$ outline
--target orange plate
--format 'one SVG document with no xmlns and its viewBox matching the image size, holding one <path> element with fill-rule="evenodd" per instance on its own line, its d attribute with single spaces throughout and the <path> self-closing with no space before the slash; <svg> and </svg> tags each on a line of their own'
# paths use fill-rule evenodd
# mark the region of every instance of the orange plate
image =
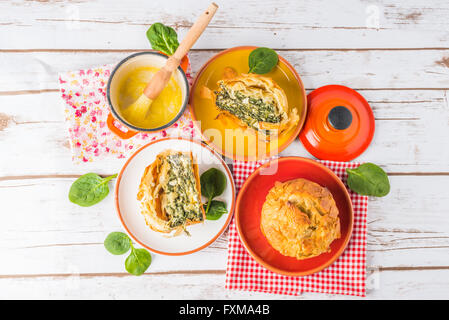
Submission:
<svg viewBox="0 0 449 320">
<path fill-rule="evenodd" d="M 226 229 L 232 218 L 235 205 L 235 186 L 232 178 L 232 174 L 224 160 L 217 154 L 213 152 L 204 143 L 183 138 L 175 138 L 171 137 L 152 141 L 138 149 L 125 163 L 119 173 L 115 185 L 115 204 L 117 213 L 122 224 L 129 235 L 139 244 L 154 253 L 172 256 L 177 256 L 191 254 L 203 249 L 213 243 Z M 215 157 L 219 162 L 228 179 L 227 184 L 231 186 L 229 190 L 230 195 L 228 197 L 233 200 L 227 202 L 229 210 L 227 217 L 223 217 L 212 224 L 217 223 L 220 228 L 218 232 L 193 249 L 179 252 L 156 249 L 155 245 L 162 242 L 157 238 L 145 238 L 151 234 L 160 234 L 147 227 L 139 209 L 132 210 L 132 209 L 125 210 L 121 209 L 120 194 L 121 190 L 127 189 L 126 187 L 120 188 L 127 175 L 132 175 L 131 170 L 136 167 L 140 168 L 138 176 L 136 180 L 136 189 L 140 182 L 141 174 L 149 163 L 147 162 L 146 157 L 142 158 L 142 154 L 151 153 L 157 156 L 159 147 L 156 145 L 163 146 L 161 150 L 166 150 L 170 148 L 181 151 L 191 151 L 195 152 L 195 144 L 203 149 L 202 151 L 204 156 L 203 160 L 198 156 L 200 166 L 207 166 L 213 164 L 208 157 Z M 166 237 L 161 234 L 163 241 L 171 241 L 176 248 L 176 241 L 197 241 L 202 236 L 197 233 L 193 235 L 186 240 L 182 240 L 182 237 Z M 137 190 L 126 202 L 137 202 L 135 195 L 137 195 Z M 179 148 L 179 143 L 181 143 L 187 148 Z M 203 224 L 207 224 L 211 221 L 206 220 Z M 227 190 L 221 197 L 225 197 Z M 207 228 L 207 225 L 201 226 Z M 126 223 L 130 222 L 134 221 L 134 223 Z M 143 229 L 139 228 L 143 225 Z M 194 145 L 189 147 L 190 144 Z"/>
<path fill-rule="evenodd" d="M 340 256 L 346 247 L 352 234 L 353 222 L 353 210 L 349 194 L 342 181 L 328 168 L 314 160 L 298 157 L 286 157 L 273 160 L 258 168 L 246 181 L 238 194 L 235 213 L 237 229 L 240 237 L 247 250 L 254 259 L 263 266 L 272 271 L 280 274 L 294 276 L 305 276 L 319 271 L 329 266 Z M 296 178 L 304 178 L 317 183 L 329 189 L 335 199 L 339 212 L 339 217 L 341 225 L 341 237 L 331 243 L 331 251 L 309 259 L 300 260 L 282 255 L 270 245 L 260 230 L 260 222 L 261 210 L 267 194 L 277 181 L 284 182 Z M 279 165 L 274 175 L 260 175 L 261 168 L 265 168 L 276 161 Z"/>
<path fill-rule="evenodd" d="M 311 92 L 308 96 L 308 113 L 307 120 L 299 136 L 300 139 L 305 148 L 314 156 L 320 159 L 343 161 L 350 161 L 357 157 L 364 152 L 371 142 L 374 134 L 375 126 L 374 116 L 368 103 L 359 93 L 352 89 L 341 85 L 328 85 L 319 88 Z M 339 105 L 348 109 L 352 116 L 352 122 L 346 129 L 338 130 L 333 127 L 328 120 L 328 116 L 331 110 Z"/>
<path fill-rule="evenodd" d="M 229 158 L 247 161 L 266 158 L 277 154 L 286 148 L 296 137 L 304 124 L 307 108 L 305 89 L 299 76 L 295 70 L 285 59 L 280 56 L 278 65 L 269 73 L 263 76 L 271 77 L 286 93 L 290 108 L 296 108 L 300 119 L 297 126 L 268 143 L 258 141 L 253 133 L 245 133 L 232 123 L 224 123 L 219 120 L 215 119 L 219 112 L 213 100 L 202 98 L 200 94 L 201 87 L 205 86 L 211 90 L 217 90 L 217 82 L 223 78 L 223 72 L 226 67 L 231 67 L 239 73 L 248 73 L 248 59 L 250 52 L 258 47 L 248 46 L 242 46 L 225 50 L 212 57 L 200 70 L 195 78 L 190 94 L 190 112 L 196 126 L 201 133 L 203 138 L 215 151 Z M 225 129 L 235 129 L 227 139 Z"/>
</svg>

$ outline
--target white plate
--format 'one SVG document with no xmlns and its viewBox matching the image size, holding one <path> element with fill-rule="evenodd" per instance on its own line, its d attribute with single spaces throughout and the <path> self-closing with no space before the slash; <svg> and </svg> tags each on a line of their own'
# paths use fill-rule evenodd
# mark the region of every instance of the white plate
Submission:
<svg viewBox="0 0 449 320">
<path fill-rule="evenodd" d="M 228 225 L 232 217 L 235 205 L 235 188 L 232 174 L 223 160 L 208 147 L 201 143 L 184 139 L 168 138 L 149 143 L 135 152 L 122 168 L 118 176 L 115 191 L 116 208 L 120 219 L 124 227 L 133 239 L 152 252 L 169 255 L 183 255 L 192 253 L 207 247 L 219 237 Z M 200 175 L 211 167 L 216 168 L 224 172 L 227 178 L 227 186 L 223 194 L 214 199 L 224 201 L 228 209 L 228 214 L 223 215 L 219 220 L 206 220 L 202 223 L 195 224 L 187 227 L 190 237 L 184 233 L 175 237 L 169 237 L 165 234 L 153 231 L 146 224 L 143 216 L 140 211 L 139 201 L 136 199 L 141 178 L 146 167 L 154 161 L 157 155 L 167 149 L 179 151 L 191 151 L 198 161 Z M 207 201 L 203 196 L 203 203 Z"/>
</svg>

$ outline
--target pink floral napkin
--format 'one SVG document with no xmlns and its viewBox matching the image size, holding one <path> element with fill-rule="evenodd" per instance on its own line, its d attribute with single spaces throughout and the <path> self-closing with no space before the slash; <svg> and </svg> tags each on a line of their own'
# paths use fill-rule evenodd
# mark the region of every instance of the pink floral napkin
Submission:
<svg viewBox="0 0 449 320">
<path fill-rule="evenodd" d="M 92 162 L 109 157 L 120 158 L 127 158 L 137 149 L 150 141 L 166 137 L 177 137 L 194 138 L 199 136 L 195 129 L 188 109 L 175 124 L 165 130 L 154 133 L 140 133 L 129 139 L 123 140 L 110 131 L 106 123 L 109 112 L 109 108 L 106 96 L 106 88 L 109 77 L 115 65 L 110 64 L 95 68 L 59 73 L 60 92 L 63 102 L 72 154 L 72 159 L 74 163 Z M 189 65 L 186 75 L 190 85 L 192 82 L 191 69 Z M 115 120 L 115 125 L 125 131 L 124 127 Z"/>
</svg>

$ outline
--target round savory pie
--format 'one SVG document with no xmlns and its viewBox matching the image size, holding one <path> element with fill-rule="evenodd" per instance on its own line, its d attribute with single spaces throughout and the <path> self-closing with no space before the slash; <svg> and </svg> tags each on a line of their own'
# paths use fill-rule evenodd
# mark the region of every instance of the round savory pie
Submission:
<svg viewBox="0 0 449 320">
<path fill-rule="evenodd" d="M 330 244 L 336 239 L 340 238 L 340 222 L 338 216 L 339 212 L 335 202 L 329 190 L 311 181 L 302 178 L 282 182 L 276 182 L 274 187 L 270 189 L 262 208 L 260 228 L 262 232 L 272 247 L 283 255 L 293 257 L 299 260 L 313 257 L 330 251 Z"/>
</svg>

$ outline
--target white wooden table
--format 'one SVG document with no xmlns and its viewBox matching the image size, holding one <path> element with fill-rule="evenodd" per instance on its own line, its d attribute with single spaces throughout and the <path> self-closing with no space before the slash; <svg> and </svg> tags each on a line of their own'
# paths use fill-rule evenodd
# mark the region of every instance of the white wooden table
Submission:
<svg viewBox="0 0 449 320">
<path fill-rule="evenodd" d="M 291 297 L 225 290 L 226 234 L 205 250 L 192 255 L 178 258 L 153 255 L 153 263 L 144 276 L 134 277 L 126 273 L 122 257 L 111 256 L 103 247 L 103 241 L 108 232 L 122 230 L 110 195 L 98 205 L 84 209 L 70 203 L 67 197 L 69 186 L 79 176 L 90 171 L 105 175 L 117 172 L 123 162 L 115 161 L 76 166 L 72 164 L 62 108 L 58 95 L 57 72 L 113 63 L 134 52 L 150 48 L 144 33 L 151 23 L 159 21 L 175 27 L 181 39 L 199 13 L 206 7 L 209 1 L 162 1 L 81 0 L 77 1 L 0 1 L 0 298 L 85 298 L 296 299 L 347 299 L 351 297 L 314 294 Z M 220 7 L 211 25 L 196 45 L 191 55 L 194 72 L 211 56 L 222 49 L 240 45 L 268 46 L 275 49 L 295 66 L 308 91 L 326 84 L 343 84 L 358 90 L 370 103 L 376 117 L 376 132 L 371 147 L 357 160 L 378 163 L 389 173 L 392 189 L 388 197 L 369 200 L 368 224 L 368 298 L 449 298 L 449 2 L 431 0 L 327 1 L 264 1 L 227 0 L 217 1 Z M 281 154 L 311 157 L 298 141 Z"/>
</svg>

